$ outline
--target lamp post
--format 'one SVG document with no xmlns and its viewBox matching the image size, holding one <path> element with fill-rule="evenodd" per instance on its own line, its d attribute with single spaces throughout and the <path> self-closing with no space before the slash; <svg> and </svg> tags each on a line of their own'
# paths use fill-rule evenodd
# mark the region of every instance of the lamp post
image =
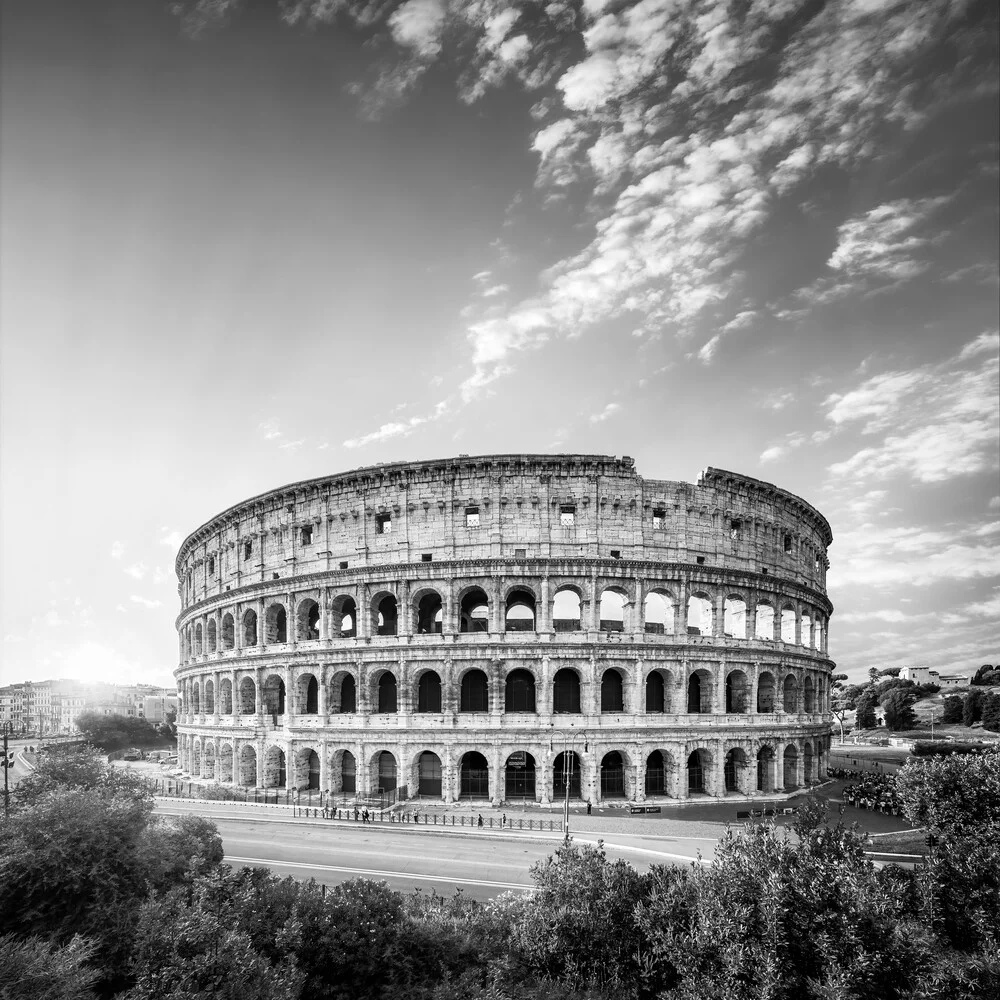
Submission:
<svg viewBox="0 0 1000 1000">
<path fill-rule="evenodd" d="M 568 845 L 570 837 L 569 824 L 569 796 L 575 756 L 575 741 L 576 735 L 574 731 L 569 737 L 564 732 L 563 737 L 564 749 L 562 753 L 564 764 L 564 791 L 563 822 L 564 844 Z M 588 751 L 589 745 L 588 741 L 584 738 L 584 752 Z M 550 751 L 552 751 L 554 740 L 550 740 Z M 554 726 L 554 722 L 549 724 Z"/>
</svg>

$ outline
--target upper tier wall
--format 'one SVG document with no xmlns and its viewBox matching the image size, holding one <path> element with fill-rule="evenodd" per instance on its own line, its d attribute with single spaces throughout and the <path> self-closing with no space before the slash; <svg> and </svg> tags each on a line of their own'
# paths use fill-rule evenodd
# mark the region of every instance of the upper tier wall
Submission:
<svg viewBox="0 0 1000 1000">
<path fill-rule="evenodd" d="M 175 563 L 183 607 L 245 584 L 332 570 L 414 562 L 498 558 L 570 560 L 597 556 L 654 562 L 692 563 L 769 574 L 824 592 L 831 531 L 827 520 L 808 503 L 774 485 L 724 470 L 707 469 L 696 484 L 642 479 L 630 458 L 583 455 L 499 455 L 383 465 L 293 484 L 235 505 L 193 532 L 181 546 Z"/>
</svg>

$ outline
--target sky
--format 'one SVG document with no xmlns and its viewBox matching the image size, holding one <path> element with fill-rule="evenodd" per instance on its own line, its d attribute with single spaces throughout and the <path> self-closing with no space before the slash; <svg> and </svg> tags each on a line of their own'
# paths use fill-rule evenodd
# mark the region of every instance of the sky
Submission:
<svg viewBox="0 0 1000 1000">
<path fill-rule="evenodd" d="M 808 500 L 832 523 L 830 656 L 854 679 L 871 667 L 921 663 L 953 673 L 1000 661 L 1000 481 L 998 477 L 998 17 L 996 3 L 934 0 L 550 2 L 326 0 L 16 0 L 4 8 L 0 73 L 0 475 L 2 682 L 61 677 L 170 684 L 177 657 L 175 553 L 187 533 L 237 501 L 287 483 L 381 462 L 503 452 L 630 454 L 644 478 L 692 481 L 709 465 L 768 480 Z"/>
</svg>

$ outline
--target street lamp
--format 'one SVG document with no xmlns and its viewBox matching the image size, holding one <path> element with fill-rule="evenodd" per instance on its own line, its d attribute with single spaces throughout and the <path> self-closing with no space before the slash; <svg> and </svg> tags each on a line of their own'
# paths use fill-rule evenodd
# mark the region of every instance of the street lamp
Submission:
<svg viewBox="0 0 1000 1000">
<path fill-rule="evenodd" d="M 569 795 L 571 783 L 573 764 L 575 757 L 575 740 L 576 736 L 575 731 L 569 738 L 569 749 L 563 749 L 564 773 L 564 798 L 563 821 L 564 844 L 568 845 L 570 837 L 569 828 Z M 589 741 L 584 738 L 584 752 L 589 751 Z M 567 741 L 565 732 L 562 737 L 565 748 Z M 553 749 L 554 740 L 550 739 L 550 753 Z M 554 722 L 549 724 L 554 727 Z"/>
</svg>

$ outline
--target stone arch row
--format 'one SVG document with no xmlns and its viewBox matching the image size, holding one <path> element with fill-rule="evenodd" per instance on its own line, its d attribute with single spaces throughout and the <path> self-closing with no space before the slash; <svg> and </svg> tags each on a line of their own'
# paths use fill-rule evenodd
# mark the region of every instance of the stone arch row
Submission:
<svg viewBox="0 0 1000 1000">
<path fill-rule="evenodd" d="M 826 652 L 828 623 L 825 612 L 803 603 L 729 589 L 710 591 L 698 585 L 676 588 L 655 585 L 640 592 L 637 581 L 610 582 L 602 588 L 592 588 L 590 583 L 557 579 L 545 580 L 540 594 L 530 583 L 510 583 L 501 589 L 488 581 L 459 587 L 452 596 L 453 587 L 380 588 L 360 606 L 354 595 L 330 592 L 322 608 L 317 594 L 281 599 L 263 598 L 253 607 L 219 611 L 191 621 L 181 629 L 181 659 L 256 646 L 401 634 L 598 631 L 653 635 L 702 635 L 722 638 L 778 641 Z"/>
<path fill-rule="evenodd" d="M 325 791 L 333 794 L 370 796 L 406 787 L 409 796 L 435 797 L 447 802 L 464 799 L 557 801 L 565 797 L 592 801 L 766 794 L 790 792 L 825 778 L 830 737 L 779 740 L 699 742 L 636 745 L 624 743 L 591 748 L 587 740 L 560 745 L 558 738 L 548 745 L 533 743 L 483 752 L 470 747 L 358 745 L 335 747 L 308 742 L 297 745 L 181 734 L 179 766 L 193 778 L 237 786 Z"/>
<path fill-rule="evenodd" d="M 399 671 L 395 664 L 370 665 L 363 674 L 355 668 L 340 667 L 327 677 L 325 670 L 260 670 L 258 676 L 242 675 L 185 678 L 180 683 L 184 715 L 293 715 L 446 713 L 615 714 L 822 714 L 829 711 L 829 677 L 823 672 L 765 665 L 749 672 L 739 665 L 711 669 L 703 664 L 684 671 L 645 663 L 642 670 L 605 666 L 598 679 L 577 665 L 559 665 L 548 682 L 531 668 L 514 661 L 488 671 L 469 663 L 454 671 L 421 661 L 418 667 Z"/>
</svg>

